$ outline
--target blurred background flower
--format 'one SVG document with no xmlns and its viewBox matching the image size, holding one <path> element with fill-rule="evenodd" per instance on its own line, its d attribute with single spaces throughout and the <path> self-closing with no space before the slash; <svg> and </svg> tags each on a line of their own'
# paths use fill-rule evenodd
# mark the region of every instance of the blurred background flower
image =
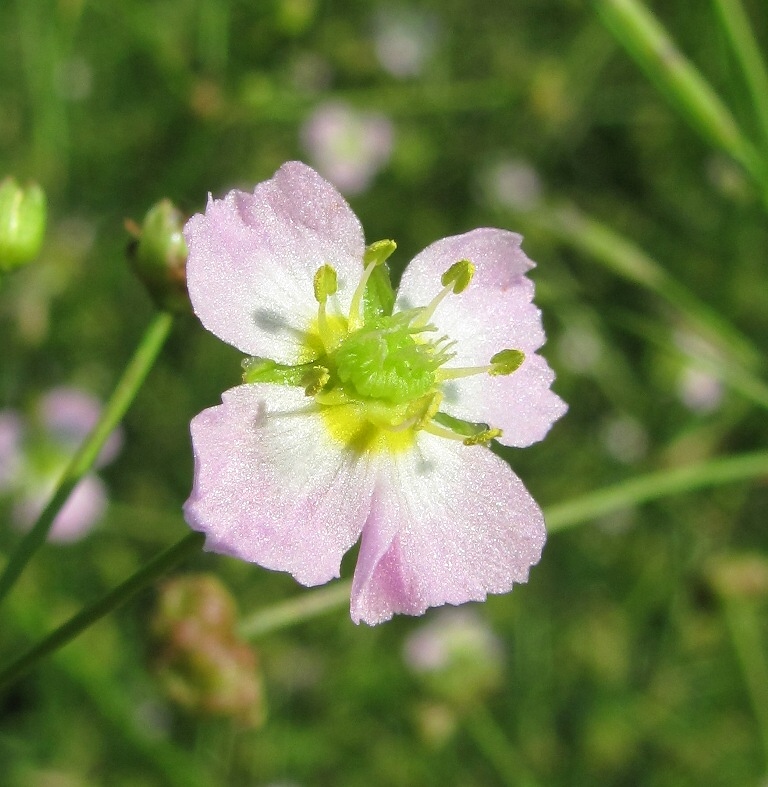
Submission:
<svg viewBox="0 0 768 787">
<path fill-rule="evenodd" d="M 42 396 L 29 418 L 9 409 L 0 411 L 0 493 L 12 498 L 12 520 L 22 530 L 32 526 L 48 501 L 69 461 L 83 440 L 98 422 L 102 407 L 96 398 L 76 388 L 58 387 Z M 63 543 L 75 541 L 85 536 L 102 517 L 107 507 L 108 495 L 104 482 L 95 474 L 89 474 L 80 481 L 55 519 L 49 534 L 49 541 Z M 122 447 L 122 433 L 118 430 L 109 437 L 96 461 L 96 468 L 104 467 L 115 459 Z"/>
<path fill-rule="evenodd" d="M 390 120 L 383 114 L 359 111 L 341 102 L 329 102 L 318 106 L 307 119 L 301 129 L 302 145 L 309 155 L 310 162 L 341 191 L 347 195 L 360 194 L 368 188 L 376 174 L 386 165 L 392 152 L 394 140 L 394 127 Z"/>
</svg>

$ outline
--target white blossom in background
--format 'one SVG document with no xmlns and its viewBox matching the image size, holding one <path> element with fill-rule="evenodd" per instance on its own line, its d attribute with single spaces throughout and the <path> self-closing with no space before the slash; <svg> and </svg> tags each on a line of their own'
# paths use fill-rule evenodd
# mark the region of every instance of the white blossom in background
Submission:
<svg viewBox="0 0 768 787">
<path fill-rule="evenodd" d="M 683 404 L 694 412 L 704 414 L 712 412 L 718 408 L 722 401 L 724 392 L 722 382 L 713 375 L 693 366 L 687 366 L 682 371 L 678 380 L 678 395 Z"/>
<path fill-rule="evenodd" d="M 360 194 L 368 188 L 376 174 L 388 163 L 393 149 L 394 139 L 394 127 L 390 120 L 383 114 L 359 111 L 341 102 L 330 102 L 318 106 L 309 117 L 301 128 L 301 142 L 315 168 L 343 193 L 349 195 Z"/>
<path fill-rule="evenodd" d="M 374 16 L 374 29 L 373 36 L 375 53 L 382 67 L 395 78 L 403 79 L 420 75 L 434 51 L 437 34 L 437 25 L 434 17 L 412 9 L 403 9 L 382 8 Z"/>
<path fill-rule="evenodd" d="M 481 189 L 485 198 L 491 205 L 515 211 L 527 211 L 537 207 L 541 199 L 542 193 L 542 186 L 540 178 L 534 167 L 527 161 L 521 158 L 506 158 L 498 161 L 487 168 L 481 175 Z"/>
<path fill-rule="evenodd" d="M 600 438 L 605 451 L 616 460 L 625 464 L 632 464 L 639 461 L 645 457 L 648 451 L 649 443 L 648 433 L 638 420 L 628 415 L 619 415 L 606 420 L 601 429 Z"/>
</svg>

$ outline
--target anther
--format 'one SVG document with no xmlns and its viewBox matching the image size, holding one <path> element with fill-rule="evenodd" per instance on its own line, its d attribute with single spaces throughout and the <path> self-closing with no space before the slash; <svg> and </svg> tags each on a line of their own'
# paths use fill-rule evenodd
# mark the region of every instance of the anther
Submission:
<svg viewBox="0 0 768 787">
<path fill-rule="evenodd" d="M 449 267 L 441 277 L 443 288 L 421 312 L 413 322 L 414 327 L 421 327 L 427 324 L 442 301 L 450 294 L 459 294 L 467 288 L 473 277 L 476 267 L 468 260 L 460 260 Z"/>
<path fill-rule="evenodd" d="M 525 355 L 522 351 L 514 349 L 505 349 L 495 354 L 488 365 L 472 367 L 441 368 L 435 371 L 436 380 L 443 381 L 462 378 L 486 373 L 492 376 L 503 376 L 511 374 L 520 367 L 525 359 Z"/>
</svg>

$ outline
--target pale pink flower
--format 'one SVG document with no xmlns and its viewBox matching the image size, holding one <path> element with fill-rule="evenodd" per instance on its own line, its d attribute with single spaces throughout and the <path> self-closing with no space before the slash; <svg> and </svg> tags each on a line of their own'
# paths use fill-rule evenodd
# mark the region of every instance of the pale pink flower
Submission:
<svg viewBox="0 0 768 787">
<path fill-rule="evenodd" d="M 488 593 L 504 593 L 527 578 L 530 566 L 538 561 L 546 537 L 541 510 L 508 465 L 486 446 L 493 438 L 508 446 L 526 446 L 541 439 L 567 407 L 550 389 L 554 374 L 537 351 L 545 341 L 539 310 L 532 303 L 533 285 L 524 275 L 534 264 L 522 253 L 519 234 L 487 228 L 440 240 L 416 256 L 403 275 L 393 313 L 381 265 L 395 247 L 389 240 L 366 247 L 361 224 L 341 195 L 311 168 L 292 161 L 249 194 L 233 190 L 222 200 L 209 199 L 205 214 L 194 215 L 184 231 L 189 246 L 188 285 L 194 309 L 206 328 L 253 358 L 245 362 L 245 383 L 223 393 L 223 404 L 203 411 L 191 422 L 196 478 L 184 512 L 190 526 L 206 534 L 206 548 L 290 573 L 304 585 L 319 585 L 339 576 L 342 556 L 361 537 L 351 597 L 352 620 L 376 624 L 397 613 L 422 614 L 428 607 L 484 599 Z"/>
<path fill-rule="evenodd" d="M 359 194 L 366 190 L 375 176 L 388 162 L 393 148 L 394 130 L 391 121 L 383 114 L 359 111 L 341 102 L 330 102 L 318 106 L 306 121 L 301 130 L 302 143 L 316 168 L 341 191 L 350 195 Z"/>
<path fill-rule="evenodd" d="M 53 389 L 42 396 L 36 408 L 36 417 L 28 425 L 13 413 L 18 423 L 15 451 L 10 457 L 14 463 L 15 471 L 9 482 L 4 485 L 0 483 L 0 490 L 10 493 L 15 500 L 12 513 L 15 524 L 25 530 L 30 528 L 46 505 L 71 457 L 101 417 L 101 405 L 96 398 L 76 388 L 62 386 Z M 80 481 L 55 518 L 48 536 L 50 541 L 64 543 L 76 541 L 86 535 L 102 517 L 107 506 L 108 496 L 104 483 L 94 474 L 89 474 Z M 119 428 L 110 435 L 96 461 L 96 467 L 102 467 L 112 461 L 121 450 L 122 434 Z M 13 423 L 0 413 L 0 482 L 3 476 L 3 432 L 11 433 L 11 429 L 1 427 L 5 421 Z"/>
</svg>

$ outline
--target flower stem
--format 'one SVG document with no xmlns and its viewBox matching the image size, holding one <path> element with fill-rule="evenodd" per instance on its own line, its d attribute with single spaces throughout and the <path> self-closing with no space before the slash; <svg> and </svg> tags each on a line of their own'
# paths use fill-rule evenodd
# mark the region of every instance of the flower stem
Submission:
<svg viewBox="0 0 768 787">
<path fill-rule="evenodd" d="M 160 312 L 153 319 L 142 338 L 136 351 L 104 408 L 99 421 L 72 458 L 64 472 L 52 497 L 31 529 L 24 536 L 11 554 L 0 578 L 0 602 L 5 597 L 16 581 L 33 555 L 44 543 L 56 516 L 77 484 L 93 465 L 104 443 L 121 420 L 134 399 L 156 359 L 170 332 L 174 318 L 169 312 Z"/>
<path fill-rule="evenodd" d="M 529 218 L 533 224 L 571 246 L 587 254 L 617 275 L 644 288 L 669 304 L 711 344 L 746 368 L 759 370 L 764 362 L 761 353 L 754 344 L 726 319 L 697 297 L 683 284 L 670 275 L 663 266 L 629 239 L 570 204 L 561 204 L 552 206 Z"/>
<path fill-rule="evenodd" d="M 740 129 L 731 113 L 693 64 L 680 52 L 670 35 L 640 0 L 592 0 L 598 14 L 617 39 L 660 90 L 667 95 L 694 128 L 708 141 L 726 152 L 742 165 L 759 187 L 764 204 L 768 207 L 768 168 L 765 161 Z"/>
<path fill-rule="evenodd" d="M 747 15 L 740 0 L 712 0 L 722 25 L 729 39 L 734 53 L 738 61 L 751 96 L 763 138 L 764 148 L 768 149 L 768 69 L 759 49 Z"/>
<path fill-rule="evenodd" d="M 726 625 L 732 640 L 733 647 L 743 675 L 759 730 L 765 759 L 765 766 L 768 771 L 768 663 L 766 659 L 764 646 L 761 640 L 761 630 L 762 618 L 752 604 L 745 600 L 723 599 L 722 605 Z"/>
<path fill-rule="evenodd" d="M 324 614 L 349 603 L 351 581 L 343 581 L 323 589 L 303 594 L 297 597 L 258 611 L 242 621 L 239 627 L 240 634 L 245 638 L 252 639 Z"/>
<path fill-rule="evenodd" d="M 508 739 L 505 733 L 486 708 L 482 705 L 468 715 L 464 722 L 465 729 L 485 756 L 494 767 L 500 779 L 501 783 L 510 787 L 538 787 L 539 783 L 524 764 L 521 757 Z"/>
<path fill-rule="evenodd" d="M 201 533 L 192 532 L 151 560 L 121 584 L 92 604 L 84 608 L 64 624 L 59 627 L 0 672 L 0 689 L 4 688 L 25 673 L 45 656 L 66 644 L 91 625 L 107 614 L 122 606 L 138 592 L 149 585 L 192 553 L 200 549 L 205 538 Z"/>
<path fill-rule="evenodd" d="M 624 508 L 668 496 L 726 483 L 768 475 L 768 450 L 748 454 L 716 459 L 687 466 L 667 469 L 640 476 L 545 509 L 545 518 L 550 532 L 564 529 Z"/>
</svg>

